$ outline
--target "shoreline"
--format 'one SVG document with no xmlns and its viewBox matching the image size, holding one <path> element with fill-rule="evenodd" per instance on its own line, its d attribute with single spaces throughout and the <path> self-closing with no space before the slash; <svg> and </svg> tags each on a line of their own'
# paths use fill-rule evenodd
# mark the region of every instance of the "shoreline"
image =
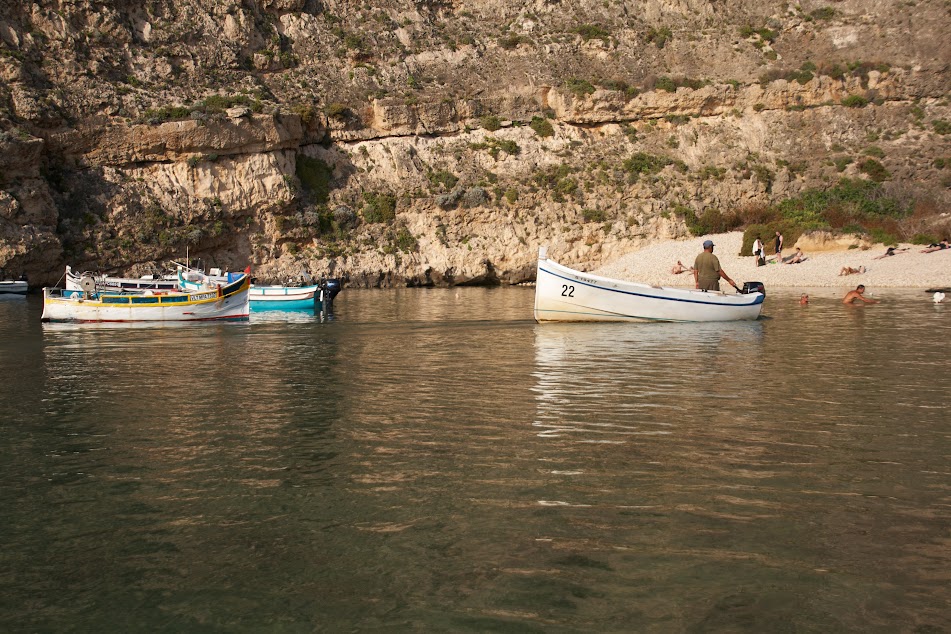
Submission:
<svg viewBox="0 0 951 634">
<path fill-rule="evenodd" d="M 707 238 L 715 243 L 714 254 L 718 257 L 723 270 L 740 286 L 747 281 L 760 281 L 768 288 L 856 287 L 860 283 L 872 288 L 925 288 L 951 287 L 951 249 L 927 253 L 919 253 L 925 246 L 902 243 L 898 247 L 910 249 L 890 257 L 874 259 L 886 252 L 886 246 L 877 244 L 867 249 L 841 249 L 812 253 L 804 251 L 805 261 L 795 264 L 770 263 L 765 266 L 756 267 L 754 256 L 736 256 L 742 244 L 743 232 L 735 231 L 681 240 L 668 240 L 657 242 L 589 272 L 600 276 L 662 286 L 694 286 L 692 272 L 674 275 L 671 270 L 678 260 L 688 267 L 692 266 L 695 258 L 702 250 L 702 242 Z M 856 269 L 864 266 L 866 272 L 840 276 L 840 271 L 847 266 Z M 793 244 L 782 251 L 786 257 L 795 251 Z M 721 280 L 721 288 L 730 289 L 729 284 Z"/>
</svg>

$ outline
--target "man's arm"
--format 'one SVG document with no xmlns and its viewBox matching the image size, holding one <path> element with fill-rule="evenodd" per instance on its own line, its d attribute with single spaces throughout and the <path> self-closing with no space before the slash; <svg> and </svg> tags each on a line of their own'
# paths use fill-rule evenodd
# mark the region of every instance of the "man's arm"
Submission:
<svg viewBox="0 0 951 634">
<path fill-rule="evenodd" d="M 693 271 L 693 275 L 695 282 L 695 288 L 699 289 L 699 283 L 698 270 L 696 267 L 696 262 Z"/>
<path fill-rule="evenodd" d="M 735 289 L 737 286 L 733 280 L 727 275 L 723 269 L 720 269 L 720 277 L 730 283 Z"/>
</svg>

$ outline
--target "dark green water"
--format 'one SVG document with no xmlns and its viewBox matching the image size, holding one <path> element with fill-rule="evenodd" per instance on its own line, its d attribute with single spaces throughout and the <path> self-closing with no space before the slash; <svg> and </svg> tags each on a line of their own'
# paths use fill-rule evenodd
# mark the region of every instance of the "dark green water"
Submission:
<svg viewBox="0 0 951 634">
<path fill-rule="evenodd" d="M 759 322 L 712 325 L 536 325 L 531 319 L 532 288 L 344 291 L 331 321 L 255 314 L 251 323 L 156 328 L 41 326 L 39 299 L 0 301 L 0 544 L 0 628 L 4 631 L 143 631 L 868 632 L 935 632 L 951 630 L 951 306 L 934 306 L 923 291 L 883 292 L 880 306 L 842 307 L 839 290 L 816 291 L 809 307 L 797 305 L 798 293 L 773 293 Z"/>
</svg>

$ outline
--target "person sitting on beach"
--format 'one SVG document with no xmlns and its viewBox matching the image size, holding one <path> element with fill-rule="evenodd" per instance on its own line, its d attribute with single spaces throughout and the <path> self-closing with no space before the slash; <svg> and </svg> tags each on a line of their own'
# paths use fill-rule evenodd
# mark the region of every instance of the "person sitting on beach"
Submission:
<svg viewBox="0 0 951 634">
<path fill-rule="evenodd" d="M 675 266 L 671 270 L 671 274 L 680 274 L 686 272 L 690 272 L 694 270 L 690 267 L 685 267 L 682 262 L 678 260 Z"/>
<path fill-rule="evenodd" d="M 857 300 L 861 301 L 868 304 L 874 304 L 879 302 L 876 300 L 868 299 L 863 296 L 865 290 L 865 286 L 860 284 L 856 288 L 856 289 L 847 293 L 843 300 L 843 304 L 852 304 Z"/>
<path fill-rule="evenodd" d="M 866 270 L 864 266 L 860 266 L 859 268 L 854 268 L 847 266 L 843 266 L 840 272 L 839 276 L 864 273 Z"/>
<path fill-rule="evenodd" d="M 897 249 L 894 247 L 888 247 L 885 253 L 881 255 L 874 258 L 872 258 L 876 260 L 891 256 L 908 251 L 908 248 Z"/>
<path fill-rule="evenodd" d="M 801 263 L 807 259 L 802 251 L 800 247 L 796 247 L 796 251 L 791 255 L 783 259 L 784 264 L 790 264 Z"/>
<path fill-rule="evenodd" d="M 946 239 L 938 243 L 932 243 L 926 248 L 920 251 L 922 253 L 928 253 L 942 250 L 946 249 L 951 248 L 951 243 Z"/>
</svg>

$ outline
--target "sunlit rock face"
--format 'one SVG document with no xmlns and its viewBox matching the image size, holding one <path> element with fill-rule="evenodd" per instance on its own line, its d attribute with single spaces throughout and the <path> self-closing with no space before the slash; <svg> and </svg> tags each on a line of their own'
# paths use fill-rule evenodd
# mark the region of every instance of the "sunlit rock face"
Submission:
<svg viewBox="0 0 951 634">
<path fill-rule="evenodd" d="M 946 7 L 925 3 L 840 1 L 822 7 L 686 0 L 638 2 L 378 2 L 371 5 L 293 0 L 251 3 L 180 0 L 157 3 L 0 1 L 0 269 L 44 285 L 58 280 L 65 265 L 121 273 L 149 273 L 187 255 L 222 268 L 253 266 L 259 279 L 272 282 L 304 274 L 342 276 L 355 286 L 517 283 L 532 280 L 538 245 L 565 264 L 592 269 L 658 239 L 687 237 L 699 218 L 755 210 L 847 178 L 876 178 L 890 195 L 917 203 L 922 232 L 946 230 L 951 176 L 951 120 L 945 39 L 951 19 Z M 817 236 L 815 249 L 839 247 L 840 238 Z"/>
</svg>

